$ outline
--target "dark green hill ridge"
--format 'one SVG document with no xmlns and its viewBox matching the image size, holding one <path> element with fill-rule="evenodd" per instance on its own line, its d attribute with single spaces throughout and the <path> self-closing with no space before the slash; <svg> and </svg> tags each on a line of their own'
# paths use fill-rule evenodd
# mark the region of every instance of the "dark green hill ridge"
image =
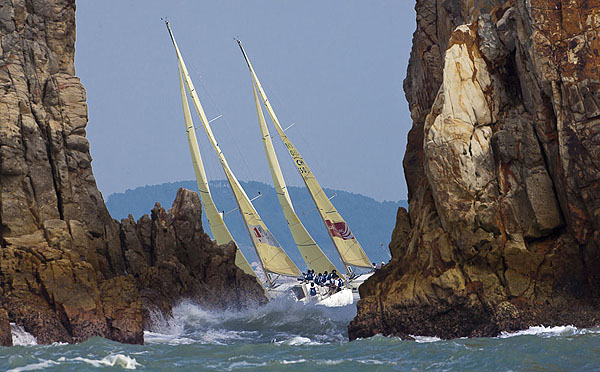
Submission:
<svg viewBox="0 0 600 372">
<path fill-rule="evenodd" d="M 325 193 L 330 196 L 337 194 L 331 201 L 344 217 L 371 260 L 379 262 L 389 260 L 387 250 L 396 217 L 396 211 L 399 206 L 407 207 L 406 201 L 393 202 L 389 201 L 380 202 L 364 195 L 326 188 Z M 157 201 L 166 209 L 171 206 L 179 187 L 197 191 L 196 181 L 180 181 L 140 187 L 109 195 L 106 204 L 113 218 L 119 219 L 126 218 L 130 212 L 136 219 L 149 212 Z M 293 260 L 302 270 L 305 266 L 290 234 L 273 187 L 259 181 L 240 182 L 251 199 L 260 192 L 264 195 L 253 202 L 255 207 L 269 228 Z M 289 186 L 289 191 L 297 213 L 304 224 L 315 240 L 334 263 L 341 267 L 338 257 L 307 190 L 303 187 Z M 210 181 L 210 187 L 216 205 L 225 212 L 233 210 L 225 215 L 225 220 L 232 234 L 251 263 L 257 260 L 245 227 L 236 207 L 232 192 L 225 181 Z M 203 213 L 204 228 L 210 235 L 210 228 Z"/>
</svg>

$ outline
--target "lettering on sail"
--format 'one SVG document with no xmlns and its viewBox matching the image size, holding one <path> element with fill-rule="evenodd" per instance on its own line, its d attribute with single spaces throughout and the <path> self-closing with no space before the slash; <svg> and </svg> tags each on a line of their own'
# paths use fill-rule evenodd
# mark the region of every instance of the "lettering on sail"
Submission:
<svg viewBox="0 0 600 372">
<path fill-rule="evenodd" d="M 350 240 L 355 238 L 353 234 L 348 226 L 345 222 L 333 222 L 329 220 L 325 220 L 326 224 L 331 235 L 331 236 L 336 237 L 342 238 L 344 240 Z"/>
<path fill-rule="evenodd" d="M 264 229 L 259 225 L 257 225 L 252 227 L 252 236 L 254 240 L 258 243 L 267 244 L 275 247 L 279 247 L 279 244 L 274 237 L 270 232 L 270 231 Z"/>
</svg>

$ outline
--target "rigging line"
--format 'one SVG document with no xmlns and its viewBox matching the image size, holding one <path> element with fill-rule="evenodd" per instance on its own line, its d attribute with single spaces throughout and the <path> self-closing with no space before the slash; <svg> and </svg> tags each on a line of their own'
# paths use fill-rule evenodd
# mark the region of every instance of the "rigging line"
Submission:
<svg viewBox="0 0 600 372">
<path fill-rule="evenodd" d="M 223 170 L 217 155 L 213 151 L 212 146 L 210 143 L 205 147 L 209 148 L 208 152 L 211 160 L 209 166 L 211 179 L 217 182 L 218 187 L 214 189 L 220 191 L 215 193 L 215 203 L 217 207 L 228 208 L 233 199 L 233 192 L 222 182 L 227 182 L 224 170 Z M 217 112 L 222 113 L 222 111 L 216 103 L 206 85 L 203 77 L 196 65 L 192 59 L 191 66 L 192 70 L 198 78 L 196 80 L 202 89 L 204 97 L 208 99 L 208 102 Z M 215 120 L 222 117 L 226 124 L 227 121 L 223 114 L 221 114 L 209 121 L 209 124 Z M 208 142 L 207 136 L 201 136 Z M 197 127 L 196 130 L 200 129 L 202 127 Z M 206 109 L 206 99 L 204 105 Z"/>
<path fill-rule="evenodd" d="M 293 123 L 284 129 L 283 130 L 284 132 L 291 128 L 292 127 L 297 123 L 295 122 L 293 122 Z"/>
<path fill-rule="evenodd" d="M 263 196 L 260 191 L 259 193 L 258 191 L 258 195 L 248 200 L 251 202 L 252 202 L 257 199 Z M 223 212 L 223 215 L 226 215 L 237 210 L 239 210 L 239 207 L 236 207 L 226 212 Z"/>
<path fill-rule="evenodd" d="M 237 153 L 237 157 L 241 160 L 242 169 L 235 172 L 237 178 L 240 179 L 239 175 L 241 174 L 247 182 L 252 180 L 249 176 L 249 164 L 246 160 L 246 156 L 242 152 L 238 142 L 235 135 L 234 135 L 226 115 L 224 113 L 220 106 L 216 102 L 216 101 L 208 90 L 203 82 L 203 79 L 200 79 L 200 85 L 206 94 L 211 104 L 221 116 L 223 120 L 225 128 L 228 134 L 228 138 L 232 140 L 234 146 Z M 230 155 L 228 159 L 231 159 Z"/>
<path fill-rule="evenodd" d="M 219 166 L 217 158 L 209 142 L 207 146 L 208 140 L 205 135 L 200 135 L 200 140 L 198 141 L 203 143 L 201 146 L 199 142 L 199 147 L 204 150 L 204 155 L 207 160 L 205 165 L 208 181 L 221 179 L 225 177 L 219 172 L 220 164 Z M 202 75 L 198 67 L 195 62 L 195 59 L 192 59 L 187 63 L 189 67 L 188 71 L 191 77 L 196 81 L 203 81 Z M 199 121 L 198 113 L 194 112 L 195 119 L 197 120 L 194 126 L 195 132 L 202 128 L 202 125 Z M 222 205 L 222 203 L 217 203 L 215 198 L 215 205 Z M 217 199 L 221 199 L 222 202 L 222 198 L 217 197 Z"/>
<path fill-rule="evenodd" d="M 278 115 L 281 121 L 281 117 L 288 118 L 296 119 L 296 115 L 291 113 L 291 111 L 282 96 L 278 94 L 278 91 L 274 88 L 279 84 L 274 84 L 268 87 L 270 100 L 273 106 L 273 95 L 275 99 L 274 102 L 277 107 L 277 112 L 282 112 L 284 115 Z M 296 144 L 300 143 L 302 148 L 311 152 L 311 154 L 313 149 L 311 145 L 312 141 L 308 140 L 302 131 L 295 131 L 295 139 L 294 143 Z M 287 127 L 284 131 L 285 132 L 293 126 L 299 122 L 295 119 L 292 124 Z M 284 120 L 280 123 L 283 127 L 285 121 Z M 268 89 L 264 87 L 265 91 Z"/>
<path fill-rule="evenodd" d="M 220 169 L 216 155 L 213 150 L 210 144 L 207 144 L 208 140 L 202 132 L 200 136 L 197 133 L 197 138 L 200 137 L 198 141 L 200 150 L 203 157 L 205 166 L 205 170 L 207 174 L 207 178 L 212 192 L 213 200 L 217 209 L 224 207 L 224 200 L 220 189 L 216 187 L 214 182 L 222 178 L 219 171 Z"/>
<path fill-rule="evenodd" d="M 296 167 L 292 158 L 288 156 L 283 157 L 288 159 L 287 164 L 292 164 L 291 170 L 286 166 L 281 169 L 284 174 L 284 178 L 288 180 L 288 185 L 298 186 L 302 187 L 304 183 L 301 176 L 297 171 Z M 276 152 L 282 152 L 287 153 L 287 148 L 283 145 L 282 141 L 274 141 L 277 142 L 276 148 Z M 305 136 L 303 136 L 301 130 L 298 137 L 301 139 L 295 143 L 299 142 L 305 146 L 303 147 L 312 149 L 312 146 L 306 146 L 307 141 L 304 140 Z M 294 122 L 283 130 L 285 132 L 289 129 L 297 124 L 295 120 Z M 281 139 L 278 131 L 275 131 L 275 135 Z M 268 121 L 274 125 L 272 120 L 269 115 Z M 276 97 L 276 102 L 277 101 L 282 102 L 280 98 Z M 264 106 L 264 103 L 261 104 Z M 285 111 L 284 114 L 285 117 Z"/>
<path fill-rule="evenodd" d="M 205 99 L 206 97 L 214 110 L 221 114 L 208 121 L 209 124 L 222 117 L 227 124 L 226 119 L 222 113 L 222 111 L 213 98 L 209 90 L 204 82 L 204 78 L 193 59 L 190 64 L 193 71 L 197 77 L 196 81 L 198 82 L 204 93 Z M 226 181 L 225 173 L 221 166 L 220 161 L 209 143 L 209 152 L 213 161 L 211 164 L 211 168 L 213 177 L 212 179 L 216 181 Z M 227 198 L 219 192 L 220 206 L 226 204 L 229 198 Z M 204 130 L 201 126 L 194 128 L 197 130 L 201 129 Z M 206 99 L 204 105 L 206 109 Z"/>
<path fill-rule="evenodd" d="M 289 170 L 288 171 L 288 167 L 282 167 L 284 179 L 288 180 L 287 183 L 288 185 L 299 186 L 303 185 L 302 180 L 297 171 L 292 159 L 290 159 L 293 169 Z M 285 103 L 276 91 L 270 87 L 268 92 L 272 92 L 275 97 L 275 106 L 280 106 L 281 111 L 278 108 L 278 112 L 284 111 L 283 112 L 283 117 L 290 117 L 290 111 Z M 282 149 L 284 153 L 287 153 L 287 150 L 280 141 L 273 141 L 276 148 L 276 153 L 281 153 Z M 270 115 L 266 115 L 267 124 L 272 121 Z M 284 131 L 289 129 L 296 124 L 295 120 L 292 124 L 287 127 Z M 274 133 L 279 136 L 277 131 L 270 130 L 272 139 Z M 252 86 L 254 84 L 252 75 L 250 78 Z M 261 107 L 264 107 L 264 104 L 261 98 Z M 289 158 L 288 156 L 284 156 L 284 158 Z M 293 180 L 290 184 L 289 180 Z M 269 97 L 269 101 L 273 102 L 272 101 Z M 279 155 L 278 158 L 282 158 Z M 271 179 L 268 176 L 267 179 Z M 278 84 L 273 84 L 274 86 Z"/>
</svg>

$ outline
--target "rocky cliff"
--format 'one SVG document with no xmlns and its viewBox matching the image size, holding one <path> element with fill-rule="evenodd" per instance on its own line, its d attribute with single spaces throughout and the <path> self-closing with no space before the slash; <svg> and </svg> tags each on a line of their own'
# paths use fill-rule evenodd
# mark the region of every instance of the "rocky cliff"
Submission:
<svg viewBox="0 0 600 372">
<path fill-rule="evenodd" d="M 75 5 L 73 0 L 0 0 L 0 343 L 10 343 L 6 333 L 9 321 L 22 325 L 42 343 L 80 341 L 92 336 L 101 336 L 124 342 L 143 343 L 142 324 L 151 308 L 168 312 L 173 304 L 185 296 L 212 307 L 242 306 L 266 300 L 259 285 L 234 266 L 235 247 L 216 247 L 203 231 L 200 218 L 200 201 L 196 194 L 181 189 L 169 213 L 158 205 L 152 212 L 152 217 L 144 216 L 137 223 L 129 218 L 119 223 L 110 217 L 94 179 L 86 134 L 87 112 L 85 91 L 74 71 Z"/>
<path fill-rule="evenodd" d="M 416 0 L 417 28 L 404 87 L 413 122 L 403 163 L 409 190 L 409 213 L 400 209 L 390 247 L 394 259 L 362 286 L 358 314 L 349 327 L 350 339 L 378 334 L 405 336 L 413 334 L 444 337 L 489 336 L 538 324 L 600 325 L 600 32 L 600 0 Z"/>
</svg>

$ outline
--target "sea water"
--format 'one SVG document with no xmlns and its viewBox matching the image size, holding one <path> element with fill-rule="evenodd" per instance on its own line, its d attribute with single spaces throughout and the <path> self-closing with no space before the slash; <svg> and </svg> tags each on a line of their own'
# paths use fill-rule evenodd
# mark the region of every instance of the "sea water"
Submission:
<svg viewBox="0 0 600 372">
<path fill-rule="evenodd" d="M 262 307 L 241 312 L 212 312 L 204 310 L 190 302 L 183 302 L 174 309 L 173 318 L 167 319 L 157 316 L 153 330 L 145 332 L 145 345 L 124 345 L 98 337 L 76 345 L 63 344 L 37 345 L 34 338 L 18 326 L 13 325 L 13 339 L 16 346 L 0 348 L 0 371 L 179 371 L 416 371 L 589 371 L 600 370 L 600 329 L 578 329 L 572 326 L 552 327 L 535 327 L 515 333 L 503 333 L 493 338 L 456 339 L 447 341 L 432 337 L 415 336 L 415 340 L 402 340 L 398 338 L 380 336 L 348 342 L 347 325 L 356 313 L 356 305 L 337 308 L 298 303 L 290 299 L 277 299 Z"/>
</svg>

